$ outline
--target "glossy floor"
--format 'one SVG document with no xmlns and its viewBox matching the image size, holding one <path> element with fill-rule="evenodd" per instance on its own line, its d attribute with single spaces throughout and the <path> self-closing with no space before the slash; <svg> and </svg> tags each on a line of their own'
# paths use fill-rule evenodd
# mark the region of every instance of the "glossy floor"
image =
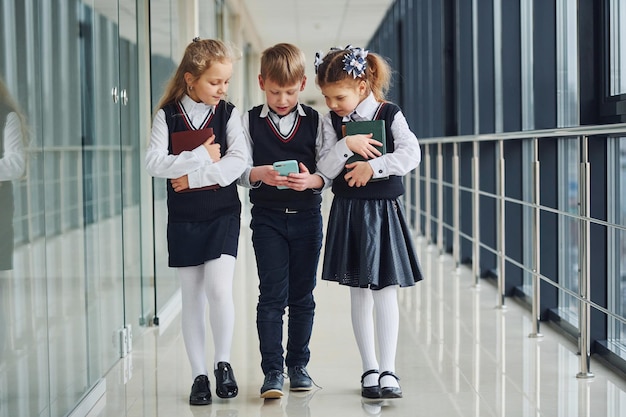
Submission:
<svg viewBox="0 0 626 417">
<path fill-rule="evenodd" d="M 449 256 L 439 256 L 436 249 L 418 241 L 418 247 L 427 279 L 413 288 L 400 290 L 401 322 L 397 367 L 404 393 L 403 400 L 363 401 L 359 394 L 360 361 L 350 324 L 348 290 L 335 284 L 319 282 L 315 293 L 317 304 L 314 332 L 311 344 L 312 358 L 308 368 L 319 388 L 307 393 L 293 393 L 286 390 L 283 399 L 265 400 L 258 398 L 262 377 L 255 324 L 257 287 L 254 258 L 244 225 L 235 286 L 237 311 L 236 330 L 232 362 L 240 387 L 240 395 L 232 400 L 215 399 L 210 406 L 190 406 L 187 401 L 192 380 L 180 329 L 180 317 L 176 314 L 168 325 L 148 329 L 134 344 L 133 352 L 109 372 L 106 381 L 106 393 L 90 415 L 113 417 L 177 416 L 256 417 L 403 416 L 524 417 L 555 416 L 626 417 L 626 380 L 592 360 L 593 379 L 577 379 L 579 360 L 575 346 L 547 326 L 542 326 L 543 339 L 529 338 L 531 330 L 530 313 L 509 299 L 505 310 L 496 308 L 496 291 L 489 282 L 474 288 L 470 272 L 464 268 L 456 271 Z M 207 356 L 213 355 L 209 346 Z"/>
</svg>

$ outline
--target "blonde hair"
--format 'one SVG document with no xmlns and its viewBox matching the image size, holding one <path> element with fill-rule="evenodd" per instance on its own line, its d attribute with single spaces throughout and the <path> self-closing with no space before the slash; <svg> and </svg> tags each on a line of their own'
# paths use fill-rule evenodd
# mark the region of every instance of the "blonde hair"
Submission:
<svg viewBox="0 0 626 417">
<path fill-rule="evenodd" d="M 392 71 L 390 66 L 386 60 L 376 53 L 368 52 L 366 59 L 365 71 L 361 77 L 355 77 L 347 72 L 344 68 L 344 58 L 346 54 L 351 52 L 352 49 L 346 49 L 340 50 L 334 49 L 327 53 L 323 58 L 317 69 L 316 83 L 321 88 L 329 84 L 341 82 L 358 84 L 361 81 L 365 81 L 368 88 L 374 95 L 377 101 L 381 102 L 386 100 L 386 95 L 390 87 Z"/>
<path fill-rule="evenodd" d="M 234 48 L 219 40 L 195 38 L 186 48 L 182 59 L 175 73 L 169 81 L 161 98 L 156 110 L 163 108 L 167 104 L 179 101 L 183 98 L 187 90 L 187 84 L 184 77 L 185 73 L 190 73 L 195 81 L 208 69 L 216 62 L 232 62 L 239 59 L 239 55 Z"/>
<path fill-rule="evenodd" d="M 275 82 L 281 87 L 288 86 L 301 82 L 305 76 L 305 55 L 299 48 L 294 45 L 287 43 L 279 43 L 263 51 L 261 58 L 261 63 L 260 74 L 263 79 L 269 79 Z"/>
</svg>

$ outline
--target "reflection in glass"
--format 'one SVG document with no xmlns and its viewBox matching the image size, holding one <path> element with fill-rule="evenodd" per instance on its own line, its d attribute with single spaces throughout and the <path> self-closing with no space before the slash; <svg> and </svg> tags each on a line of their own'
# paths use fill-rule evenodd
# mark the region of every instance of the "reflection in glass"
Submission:
<svg viewBox="0 0 626 417">
<path fill-rule="evenodd" d="M 579 191 L 578 170 L 579 161 L 578 152 L 578 141 L 574 139 L 563 139 L 559 144 L 559 206 L 560 210 L 575 216 L 579 214 L 578 195 Z M 579 225 L 579 221 L 573 217 L 567 216 L 559 216 L 559 242 L 563 242 L 559 246 L 559 272 L 559 284 L 577 294 L 578 293 Z M 559 314 L 567 321 L 574 326 L 578 326 L 578 302 L 576 297 L 560 290 L 559 295 Z"/>
<path fill-rule="evenodd" d="M 13 222 L 14 208 L 14 197 L 12 181 L 24 176 L 25 170 L 24 141 L 28 137 L 23 115 L 14 99 L 12 98 L 4 81 L 0 77 L 0 131 L 2 135 L 0 139 L 0 366 L 10 356 L 4 354 L 9 345 L 8 340 L 8 334 L 10 330 L 9 314 L 10 296 L 10 272 L 13 268 L 14 236 Z"/>
</svg>

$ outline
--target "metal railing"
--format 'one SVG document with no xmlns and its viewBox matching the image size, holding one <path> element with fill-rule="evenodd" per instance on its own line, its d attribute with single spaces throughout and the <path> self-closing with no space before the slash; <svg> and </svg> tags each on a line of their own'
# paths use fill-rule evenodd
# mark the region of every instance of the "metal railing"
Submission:
<svg viewBox="0 0 626 417">
<path fill-rule="evenodd" d="M 441 255 L 444 250 L 444 228 L 452 233 L 452 256 L 458 268 L 461 261 L 460 237 L 472 241 L 472 269 L 475 285 L 479 285 L 480 273 L 480 250 L 487 250 L 497 257 L 497 273 L 498 308 L 505 308 L 505 264 L 509 262 L 529 274 L 531 278 L 531 297 L 532 330 L 528 337 L 542 337 L 540 330 L 540 306 L 541 302 L 540 283 L 543 281 L 578 300 L 578 340 L 580 359 L 578 378 L 592 378 L 594 374 L 590 370 L 590 313 L 593 308 L 622 323 L 626 323 L 625 318 L 590 300 L 590 228 L 592 223 L 620 231 L 626 231 L 626 226 L 592 218 L 590 214 L 590 185 L 589 138 L 596 136 L 607 138 L 626 136 L 626 123 L 620 124 L 488 134 L 420 139 L 423 152 L 423 169 L 416 173 L 416 178 L 405 197 L 406 210 L 416 213 L 415 229 L 418 234 L 424 235 L 428 242 L 432 243 L 432 223 L 436 224 L 436 245 Z M 561 139 L 578 139 L 580 159 L 578 165 L 578 214 L 567 212 L 540 205 L 540 176 L 539 141 L 546 138 Z M 577 221 L 579 225 L 578 240 L 578 293 L 541 274 L 540 220 L 542 211 L 564 216 Z M 529 179 L 531 187 L 530 198 L 521 200 L 508 197 L 505 193 L 506 162 L 504 144 L 508 140 L 530 141 L 530 156 Z M 530 234 L 532 249 L 530 264 L 521 263 L 505 254 L 505 203 L 514 203 L 527 208 L 530 212 Z M 495 194 L 480 190 L 480 142 L 493 142 L 495 146 L 496 181 Z M 480 196 L 490 197 L 496 201 L 496 247 L 492 248 L 482 242 L 480 236 Z M 471 235 L 461 233 L 460 220 L 460 191 L 472 193 L 472 230 Z M 472 143 L 471 170 L 471 187 L 461 187 L 459 147 L 464 143 Z M 452 224 L 446 224 L 444 217 L 443 187 L 450 187 L 452 194 Z M 444 163 L 443 146 L 452 144 L 452 155 L 450 159 L 452 178 L 450 182 L 443 181 Z M 432 148 L 436 149 L 436 178 L 432 177 Z M 436 209 L 432 208 L 432 187 L 436 190 Z M 424 230 L 420 230 L 422 215 L 424 219 Z M 420 195 L 421 185 L 424 185 L 424 195 Z"/>
</svg>

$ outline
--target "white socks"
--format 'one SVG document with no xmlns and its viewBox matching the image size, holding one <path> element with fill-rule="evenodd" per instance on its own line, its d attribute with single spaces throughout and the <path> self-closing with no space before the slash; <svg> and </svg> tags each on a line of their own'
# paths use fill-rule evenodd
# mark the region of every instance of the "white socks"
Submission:
<svg viewBox="0 0 626 417">
<path fill-rule="evenodd" d="M 205 357 L 205 342 L 206 324 L 205 319 L 207 300 L 209 305 L 209 317 L 214 344 L 214 364 L 220 361 L 229 362 L 234 328 L 234 315 L 235 311 L 232 293 L 233 279 L 236 259 L 229 255 L 223 255 L 219 258 L 209 261 L 199 266 L 178 268 L 182 299 L 182 331 L 185 344 L 190 363 L 193 378 L 199 375 L 209 375 Z"/>
<path fill-rule="evenodd" d="M 385 371 L 395 372 L 395 360 L 399 327 L 399 313 L 397 297 L 397 286 L 389 286 L 379 290 L 372 290 L 365 288 L 350 287 L 351 301 L 351 313 L 353 329 L 362 360 L 363 372 L 372 369 L 379 369 L 381 373 Z M 396 379 L 390 376 L 381 378 L 381 387 L 399 387 Z M 363 386 L 374 386 L 378 384 L 378 374 L 369 374 L 364 381 Z M 376 356 L 376 345 L 375 326 L 377 331 L 380 360 L 380 368 Z M 374 310 L 376 318 L 376 327 L 374 323 Z"/>
</svg>

